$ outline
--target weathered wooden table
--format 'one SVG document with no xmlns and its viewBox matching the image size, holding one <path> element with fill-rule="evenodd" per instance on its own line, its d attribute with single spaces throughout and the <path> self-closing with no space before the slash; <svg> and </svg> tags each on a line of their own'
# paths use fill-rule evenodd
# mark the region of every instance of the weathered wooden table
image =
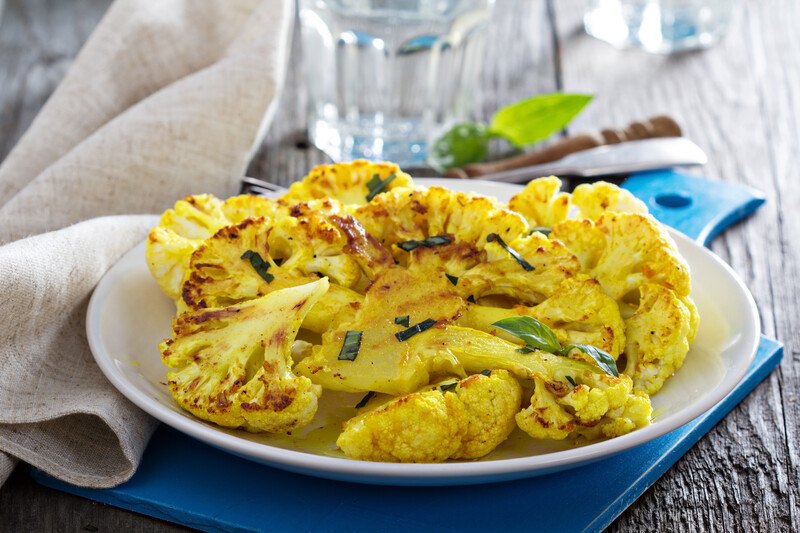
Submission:
<svg viewBox="0 0 800 533">
<path fill-rule="evenodd" d="M 498 106 L 535 93 L 555 90 L 584 91 L 597 95 L 594 102 L 572 127 L 572 131 L 624 125 L 629 121 L 664 112 L 679 118 L 687 135 L 706 149 L 711 159 L 704 173 L 726 181 L 745 183 L 763 190 L 770 199 L 756 216 L 718 238 L 712 248 L 746 280 L 759 305 L 764 333 L 787 344 L 783 365 L 636 502 L 612 525 L 611 530 L 650 531 L 800 531 L 800 415 L 798 409 L 800 374 L 800 216 L 793 211 L 800 205 L 800 5 L 793 0 L 748 0 L 724 42 L 709 51 L 669 57 L 616 50 L 583 34 L 581 23 L 583 0 L 497 0 L 497 12 L 488 37 L 489 54 L 482 86 L 484 115 L 488 116 Z M 0 159 L 4 158 L 36 114 L 107 7 L 109 0 L 8 0 L 0 28 Z M 98 504 L 35 485 L 21 466 L 0 491 L 0 531 L 179 531 L 183 528 L 144 516 Z M 327 161 L 324 155 L 307 145 L 304 134 L 305 106 L 298 68 L 300 53 L 296 38 L 287 83 L 278 115 L 249 172 L 282 184 L 302 176 L 312 165 Z"/>
</svg>

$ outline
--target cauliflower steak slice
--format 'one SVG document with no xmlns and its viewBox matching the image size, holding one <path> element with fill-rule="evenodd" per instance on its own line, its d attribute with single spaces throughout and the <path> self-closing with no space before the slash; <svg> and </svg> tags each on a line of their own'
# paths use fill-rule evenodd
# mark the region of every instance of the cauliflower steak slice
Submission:
<svg viewBox="0 0 800 533">
<path fill-rule="evenodd" d="M 457 361 L 450 355 L 439 351 L 429 343 L 433 331 L 457 319 L 467 303 L 455 293 L 451 284 L 444 278 L 432 278 L 424 283 L 405 269 L 395 267 L 383 271 L 375 278 L 353 320 L 339 325 L 323 334 L 321 345 L 314 346 L 312 355 L 300 361 L 294 369 L 297 373 L 328 389 L 352 392 L 365 392 L 372 391 L 395 395 L 407 394 L 427 385 L 434 373 L 464 375 Z M 354 359 L 339 358 L 348 331 L 360 332 L 360 347 Z M 419 332 L 412 332 L 406 337 L 397 334 L 421 324 Z"/>
<path fill-rule="evenodd" d="M 536 350 L 529 353 L 521 353 L 516 350 L 521 346 L 483 332 L 457 326 L 449 326 L 436 333 L 433 341 L 442 350 L 452 353 L 467 372 L 477 372 L 484 368 L 505 369 L 522 379 L 533 381 L 534 389 L 530 406 L 516 415 L 517 426 L 534 438 L 560 440 L 569 437 L 582 437 L 588 439 L 621 435 L 650 424 L 652 410 L 648 396 L 634 391 L 632 379 L 623 373 L 618 377 L 606 374 L 596 366 L 570 357 L 559 356 Z"/>
<path fill-rule="evenodd" d="M 571 200 L 570 193 L 560 192 L 561 186 L 561 180 L 554 176 L 550 176 L 531 180 L 524 189 L 510 199 L 508 205 L 510 209 L 523 215 L 532 227 L 551 227 L 555 224 L 566 219 L 569 215 Z"/>
<path fill-rule="evenodd" d="M 172 337 L 159 345 L 163 363 L 171 369 L 167 375 L 170 392 L 181 407 L 199 418 L 230 428 L 240 428 L 253 432 L 287 432 L 308 424 L 315 415 L 321 389 L 306 378 L 294 375 L 292 371 L 292 345 L 303 318 L 328 289 L 328 281 L 324 278 L 314 282 L 273 292 L 262 297 L 229 307 L 204 309 L 185 313 L 174 320 Z"/>
</svg>

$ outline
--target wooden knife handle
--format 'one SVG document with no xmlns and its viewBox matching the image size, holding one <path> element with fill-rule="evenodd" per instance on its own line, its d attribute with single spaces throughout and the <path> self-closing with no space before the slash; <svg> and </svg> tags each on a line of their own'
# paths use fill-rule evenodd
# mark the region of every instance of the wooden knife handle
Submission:
<svg viewBox="0 0 800 533">
<path fill-rule="evenodd" d="M 645 120 L 630 123 L 623 129 L 606 128 L 599 132 L 578 134 L 566 137 L 538 150 L 512 157 L 491 162 L 471 164 L 460 168 L 449 169 L 445 175 L 450 177 L 465 178 L 477 178 L 484 175 L 558 160 L 572 153 L 608 144 L 615 144 L 628 141 L 649 138 L 682 136 L 681 128 L 673 118 L 665 115 L 658 115 Z"/>
</svg>

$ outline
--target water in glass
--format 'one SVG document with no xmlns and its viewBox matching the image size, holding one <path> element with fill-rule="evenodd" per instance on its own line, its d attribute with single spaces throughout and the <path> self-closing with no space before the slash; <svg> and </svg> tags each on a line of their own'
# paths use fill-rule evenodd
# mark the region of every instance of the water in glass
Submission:
<svg viewBox="0 0 800 533">
<path fill-rule="evenodd" d="M 424 162 L 427 143 L 452 124 L 472 118 L 474 107 L 474 93 L 481 67 L 485 29 L 494 0 L 299 0 L 304 65 L 309 99 L 309 135 L 313 143 L 337 161 L 362 157 L 373 160 L 391 160 L 403 165 L 413 166 Z"/>
</svg>

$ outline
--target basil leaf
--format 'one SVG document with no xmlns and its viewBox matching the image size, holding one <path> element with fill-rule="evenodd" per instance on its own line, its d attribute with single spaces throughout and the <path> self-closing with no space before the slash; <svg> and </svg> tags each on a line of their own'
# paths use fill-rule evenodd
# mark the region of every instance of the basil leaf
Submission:
<svg viewBox="0 0 800 533">
<path fill-rule="evenodd" d="M 604 372 L 613 376 L 618 377 L 619 373 L 615 362 L 612 356 L 606 352 L 592 345 L 580 344 L 571 344 L 558 351 L 560 355 L 566 355 L 573 349 L 577 349 L 590 356 Z"/>
<path fill-rule="evenodd" d="M 405 326 L 407 329 L 410 325 L 410 319 L 409 315 L 404 315 L 406 316 L 401 316 L 395 317 L 394 322 L 396 324 Z"/>
<path fill-rule="evenodd" d="M 401 342 L 405 341 L 417 334 L 431 328 L 437 322 L 434 320 L 429 318 L 419 323 L 414 326 L 402 331 L 395 333 L 397 340 Z"/>
<path fill-rule="evenodd" d="M 378 174 L 374 174 L 371 180 L 367 183 L 368 193 L 366 196 L 366 201 L 369 202 L 378 194 L 385 191 L 386 187 L 390 183 L 397 177 L 396 174 L 392 173 L 383 181 Z"/>
<path fill-rule="evenodd" d="M 369 391 L 355 406 L 356 409 L 359 409 L 363 407 L 374 397 L 376 393 L 373 391 Z"/>
<path fill-rule="evenodd" d="M 274 276 L 268 272 L 270 265 L 263 259 L 259 253 L 251 250 L 248 250 L 240 256 L 241 259 L 248 260 L 258 275 L 268 283 L 274 280 Z"/>
<path fill-rule="evenodd" d="M 493 117 L 489 129 L 489 133 L 502 136 L 517 147 L 529 145 L 549 137 L 554 133 L 564 128 L 573 118 L 579 114 L 592 99 L 592 95 L 578 94 L 553 93 L 534 96 L 500 108 Z"/>
<path fill-rule="evenodd" d="M 568 375 L 565 376 L 565 377 L 568 382 L 574 387 L 576 386 L 576 383 L 572 377 Z"/>
<path fill-rule="evenodd" d="M 419 247 L 426 247 L 428 248 L 440 245 L 449 244 L 453 242 L 453 240 L 449 235 L 443 234 L 430 237 L 423 240 L 414 240 L 404 241 L 398 244 L 398 247 L 405 251 L 409 252 Z"/>
<path fill-rule="evenodd" d="M 482 123 L 462 123 L 456 125 L 436 140 L 429 149 L 427 163 L 438 172 L 443 173 L 449 168 L 460 167 L 472 163 L 482 161 L 487 157 L 489 149 L 489 141 L 492 136 L 486 124 Z"/>
<path fill-rule="evenodd" d="M 536 269 L 535 267 L 529 263 L 515 250 L 508 245 L 498 234 L 494 233 L 490 233 L 487 237 L 487 242 L 496 242 L 508 252 L 526 271 L 530 272 Z"/>
<path fill-rule="evenodd" d="M 549 327 L 534 318 L 527 316 L 516 316 L 506 318 L 493 323 L 492 326 L 505 331 L 517 337 L 525 342 L 528 347 L 541 350 L 552 353 L 559 351 L 561 347 L 555 334 Z"/>
<path fill-rule="evenodd" d="M 447 274 L 445 274 L 445 275 L 452 285 L 457 286 L 459 278 L 458 277 Z"/>
<path fill-rule="evenodd" d="M 338 356 L 338 360 L 347 360 L 354 361 L 359 353 L 363 331 L 348 330 L 346 331 L 344 341 L 340 352 Z"/>
</svg>

